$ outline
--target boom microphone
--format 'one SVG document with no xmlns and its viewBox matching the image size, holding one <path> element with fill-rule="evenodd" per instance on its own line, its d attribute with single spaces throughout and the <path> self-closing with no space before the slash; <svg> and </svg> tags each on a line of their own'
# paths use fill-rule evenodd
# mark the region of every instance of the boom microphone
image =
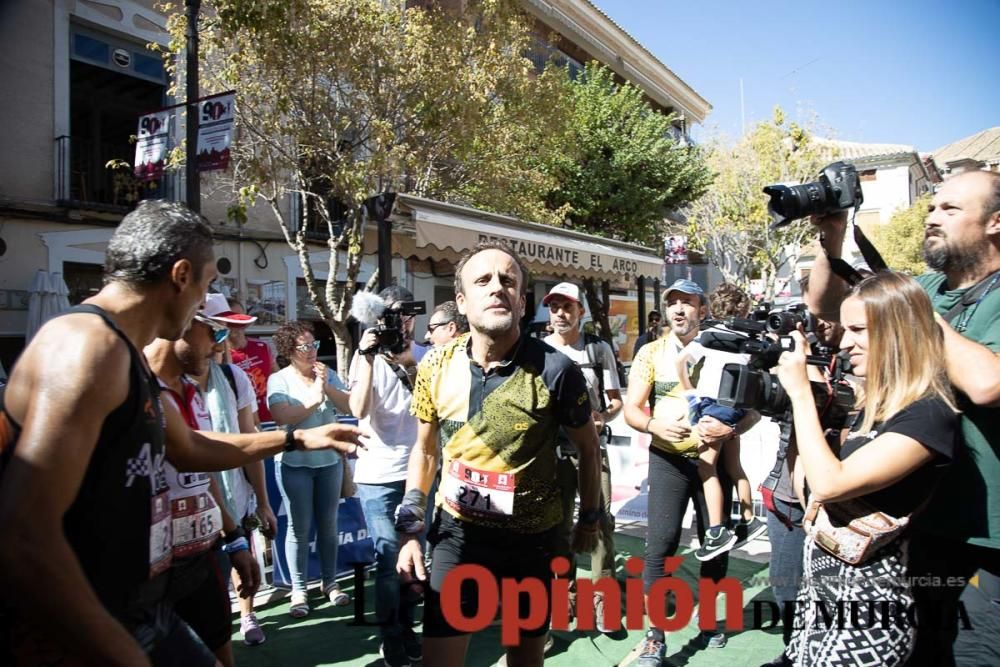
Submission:
<svg viewBox="0 0 1000 667">
<path fill-rule="evenodd" d="M 359 291 L 354 295 L 350 311 L 350 315 L 360 322 L 366 329 L 375 326 L 384 313 L 386 306 L 383 300 L 375 294 L 365 291 Z"/>
</svg>

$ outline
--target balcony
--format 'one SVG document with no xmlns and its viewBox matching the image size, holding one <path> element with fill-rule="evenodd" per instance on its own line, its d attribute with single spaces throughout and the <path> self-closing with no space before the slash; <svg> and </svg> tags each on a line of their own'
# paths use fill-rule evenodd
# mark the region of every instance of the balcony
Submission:
<svg viewBox="0 0 1000 667">
<path fill-rule="evenodd" d="M 131 210 L 141 199 L 158 198 L 175 199 L 179 191 L 179 177 L 171 172 L 156 180 L 145 181 L 135 178 L 130 165 L 134 155 L 134 146 L 125 142 L 98 142 L 85 137 L 63 135 L 55 139 L 56 167 L 57 171 L 56 198 L 60 205 L 81 208 L 119 212 Z M 106 166 L 113 161 L 119 161 L 123 166 L 116 168 Z"/>
</svg>

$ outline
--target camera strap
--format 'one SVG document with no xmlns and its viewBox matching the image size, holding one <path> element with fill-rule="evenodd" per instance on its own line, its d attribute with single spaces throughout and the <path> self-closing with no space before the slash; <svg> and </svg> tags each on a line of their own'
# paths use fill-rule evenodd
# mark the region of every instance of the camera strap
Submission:
<svg viewBox="0 0 1000 667">
<path fill-rule="evenodd" d="M 413 389 L 413 385 L 408 373 L 406 371 L 402 366 L 394 362 L 385 359 L 386 362 L 400 380 L 403 385 L 412 393 Z"/>
<path fill-rule="evenodd" d="M 958 303 L 941 316 L 948 322 L 961 334 L 966 328 L 971 315 L 963 317 L 956 325 L 955 319 L 970 309 L 974 312 L 983 299 L 995 288 L 1000 278 L 1000 270 L 987 276 L 966 291 Z"/>
<path fill-rule="evenodd" d="M 774 501 L 774 492 L 780 482 L 792 437 L 793 427 L 791 415 L 787 415 L 780 423 L 780 437 L 775 464 L 771 471 L 759 487 L 765 507 L 784 525 L 791 530 L 795 526 L 790 518 L 778 509 Z"/>
<path fill-rule="evenodd" d="M 875 273 L 888 270 L 887 264 L 878 251 L 854 220 L 858 210 L 855 209 L 851 224 L 854 241 L 871 271 Z M 861 273 L 842 258 L 828 258 L 832 271 L 852 286 L 860 282 L 864 277 Z"/>
</svg>

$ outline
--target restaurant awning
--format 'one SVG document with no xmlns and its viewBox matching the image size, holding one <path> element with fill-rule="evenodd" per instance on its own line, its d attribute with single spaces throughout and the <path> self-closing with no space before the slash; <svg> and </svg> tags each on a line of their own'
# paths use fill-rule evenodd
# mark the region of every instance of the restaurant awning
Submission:
<svg viewBox="0 0 1000 667">
<path fill-rule="evenodd" d="M 664 261 L 656 252 L 645 247 L 540 224 L 457 205 L 406 195 L 398 195 L 395 212 L 410 217 L 416 234 L 410 239 L 395 241 L 394 252 L 423 259 L 434 258 L 455 262 L 464 251 L 483 241 L 498 241 L 508 245 L 523 258 L 533 272 L 549 273 L 557 276 L 590 277 L 616 282 L 633 280 L 637 277 L 660 278 Z"/>
</svg>

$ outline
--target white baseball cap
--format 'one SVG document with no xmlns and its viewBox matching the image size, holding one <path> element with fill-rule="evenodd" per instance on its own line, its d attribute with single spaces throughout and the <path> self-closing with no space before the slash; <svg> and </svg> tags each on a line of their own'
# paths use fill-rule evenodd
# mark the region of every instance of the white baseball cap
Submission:
<svg viewBox="0 0 1000 667">
<path fill-rule="evenodd" d="M 256 321 L 257 317 L 233 312 L 230 308 L 227 300 L 224 295 L 217 293 L 208 293 L 206 297 L 205 305 L 198 312 L 198 314 L 209 319 L 229 325 L 249 325 Z"/>
<path fill-rule="evenodd" d="M 562 296 L 578 303 L 583 304 L 580 287 L 576 285 L 568 282 L 563 282 L 554 286 L 542 300 L 542 304 L 547 306 L 553 297 L 557 295 Z"/>
</svg>

